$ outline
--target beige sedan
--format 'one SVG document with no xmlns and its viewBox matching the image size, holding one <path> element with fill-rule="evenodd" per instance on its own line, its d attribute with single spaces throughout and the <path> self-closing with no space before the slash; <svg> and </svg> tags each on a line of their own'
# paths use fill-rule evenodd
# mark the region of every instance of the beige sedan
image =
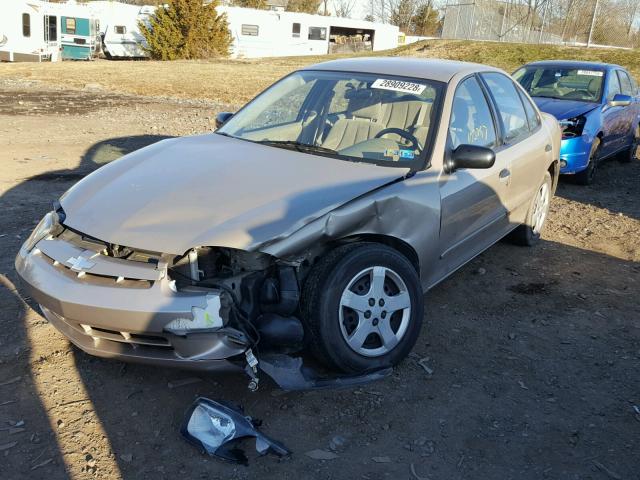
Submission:
<svg viewBox="0 0 640 480">
<path fill-rule="evenodd" d="M 274 376 L 310 351 L 329 368 L 354 373 L 394 366 L 409 353 L 421 331 L 424 293 L 507 234 L 523 245 L 533 245 L 540 237 L 558 177 L 561 133 L 556 119 L 540 112 L 523 89 L 501 70 L 477 64 L 402 58 L 364 58 L 327 62 L 296 71 L 274 84 L 236 113 L 218 114 L 219 129 L 214 133 L 159 142 L 100 168 L 67 191 L 22 247 L 16 259 L 17 270 L 49 321 L 80 348 L 93 355 L 155 364 L 212 370 L 243 367 L 255 380 L 261 368 Z"/>
</svg>

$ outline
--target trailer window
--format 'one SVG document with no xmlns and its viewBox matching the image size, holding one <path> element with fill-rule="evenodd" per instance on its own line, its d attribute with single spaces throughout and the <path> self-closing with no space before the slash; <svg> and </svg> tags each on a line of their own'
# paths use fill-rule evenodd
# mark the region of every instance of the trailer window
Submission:
<svg viewBox="0 0 640 480">
<path fill-rule="evenodd" d="M 301 24 L 299 23 L 293 23 L 292 28 L 292 37 L 296 37 L 296 38 L 300 37 L 301 28 Z"/>
<path fill-rule="evenodd" d="M 22 13 L 22 26 L 23 36 L 26 37 L 30 37 L 31 35 L 30 14 L 26 13 Z"/>
<path fill-rule="evenodd" d="M 257 25 L 242 24 L 241 29 L 241 34 L 247 36 L 258 36 L 259 34 L 259 26 Z"/>
<path fill-rule="evenodd" d="M 326 40 L 326 31 L 327 31 L 326 27 L 309 27 L 309 32 L 308 39 L 311 40 Z"/>
<path fill-rule="evenodd" d="M 126 26 L 115 26 L 114 29 L 115 33 L 118 34 L 126 34 Z"/>
<path fill-rule="evenodd" d="M 46 41 L 53 42 L 57 41 L 57 16 L 45 16 L 45 28 L 44 33 Z"/>
<path fill-rule="evenodd" d="M 76 32 L 76 19 L 72 17 L 66 17 L 65 20 L 65 33 L 70 34 L 75 34 Z"/>
</svg>

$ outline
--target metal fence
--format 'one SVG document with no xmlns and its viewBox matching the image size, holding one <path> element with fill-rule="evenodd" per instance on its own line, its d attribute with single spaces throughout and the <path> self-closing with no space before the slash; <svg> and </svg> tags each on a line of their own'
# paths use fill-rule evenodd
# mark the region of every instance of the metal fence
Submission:
<svg viewBox="0 0 640 480">
<path fill-rule="evenodd" d="M 640 47 L 640 0 L 471 0 L 460 3 L 450 3 L 445 6 L 442 37 L 453 39 L 470 39 L 530 43 L 543 43 L 590 46 L 608 46 L 628 48 Z"/>
</svg>

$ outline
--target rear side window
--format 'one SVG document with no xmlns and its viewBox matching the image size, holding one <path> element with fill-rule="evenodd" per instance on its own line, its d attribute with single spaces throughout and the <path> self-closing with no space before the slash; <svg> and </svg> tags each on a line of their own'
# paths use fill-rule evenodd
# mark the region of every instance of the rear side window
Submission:
<svg viewBox="0 0 640 480">
<path fill-rule="evenodd" d="M 23 13 L 22 16 L 22 28 L 23 36 L 25 37 L 29 37 L 31 36 L 31 32 L 30 15 L 27 13 Z"/>
<path fill-rule="evenodd" d="M 633 95 L 633 88 L 630 80 L 626 72 L 619 70 L 618 69 L 617 73 L 620 84 L 621 89 L 621 93 L 625 95 Z"/>
<path fill-rule="evenodd" d="M 503 127 L 506 142 L 512 142 L 520 139 L 529 134 L 529 127 L 526 113 L 518 92 L 512 81 L 507 77 L 499 73 L 484 73 L 482 76 L 488 87 L 497 106 Z"/>
<path fill-rule="evenodd" d="M 487 147 L 496 146 L 496 134 L 493 117 L 483 91 L 475 77 L 469 77 L 458 86 L 454 97 L 449 132 L 450 139 L 453 149 L 463 144 L 468 144 Z"/>
<path fill-rule="evenodd" d="M 299 23 L 293 23 L 292 26 L 292 37 L 300 37 L 301 29 L 301 24 Z"/>
<path fill-rule="evenodd" d="M 521 90 L 518 90 L 518 93 L 524 106 L 529 126 L 530 131 L 535 131 L 541 123 L 540 119 L 537 112 L 535 108 L 531 102 Z"/>
</svg>

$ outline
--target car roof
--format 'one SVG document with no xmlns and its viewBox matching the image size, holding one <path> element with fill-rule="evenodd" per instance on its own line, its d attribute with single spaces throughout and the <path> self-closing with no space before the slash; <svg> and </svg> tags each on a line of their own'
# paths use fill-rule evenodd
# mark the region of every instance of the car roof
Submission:
<svg viewBox="0 0 640 480">
<path fill-rule="evenodd" d="M 368 73 L 383 75 L 397 75 L 445 82 L 449 82 L 454 75 L 461 73 L 474 73 L 480 71 L 493 71 L 506 73 L 496 68 L 475 63 L 436 59 L 419 59 L 407 57 L 362 57 L 329 61 L 305 67 L 303 70 L 345 71 L 349 72 Z"/>
<path fill-rule="evenodd" d="M 624 68 L 618 65 L 599 62 L 578 61 L 572 60 L 546 60 L 542 61 L 538 61 L 529 63 L 524 66 L 559 66 L 579 68 L 592 69 L 611 69 L 615 68 L 624 69 Z"/>
</svg>

